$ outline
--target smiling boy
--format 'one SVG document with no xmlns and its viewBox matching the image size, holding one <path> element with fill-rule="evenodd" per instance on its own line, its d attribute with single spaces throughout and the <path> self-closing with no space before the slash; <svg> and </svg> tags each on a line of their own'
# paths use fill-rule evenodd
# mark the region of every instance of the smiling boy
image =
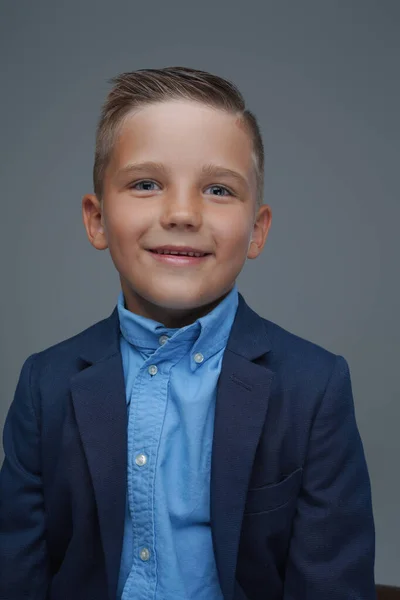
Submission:
<svg viewBox="0 0 400 600">
<path fill-rule="evenodd" d="M 96 249 L 109 251 L 122 283 L 117 305 L 111 316 L 72 338 L 29 357 L 24 364 L 4 430 L 5 459 L 0 476 L 0 598 L 47 600 L 268 600 L 369 600 L 374 598 L 374 529 L 369 478 L 356 422 L 347 360 L 288 332 L 253 312 L 237 289 L 236 280 L 247 258 L 255 259 L 263 250 L 271 223 L 271 208 L 263 203 L 263 145 L 255 117 L 247 110 L 237 88 L 220 77 L 188 68 L 176 67 L 123 74 L 115 79 L 98 124 L 94 173 L 94 193 L 83 197 L 82 212 L 88 239 Z"/>
</svg>

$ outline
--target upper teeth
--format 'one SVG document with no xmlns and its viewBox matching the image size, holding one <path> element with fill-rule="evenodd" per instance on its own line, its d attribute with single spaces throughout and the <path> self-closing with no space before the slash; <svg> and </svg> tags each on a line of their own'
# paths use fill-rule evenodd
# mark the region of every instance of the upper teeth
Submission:
<svg viewBox="0 0 400 600">
<path fill-rule="evenodd" d="M 194 256 L 198 257 L 203 256 L 204 253 L 190 252 L 183 252 L 163 250 L 156 250 L 157 253 L 162 254 L 180 255 L 187 256 Z"/>
</svg>

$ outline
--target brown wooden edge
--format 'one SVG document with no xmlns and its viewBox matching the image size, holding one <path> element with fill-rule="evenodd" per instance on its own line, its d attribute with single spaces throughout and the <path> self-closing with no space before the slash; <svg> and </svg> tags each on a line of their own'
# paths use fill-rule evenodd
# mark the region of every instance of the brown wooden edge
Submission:
<svg viewBox="0 0 400 600">
<path fill-rule="evenodd" d="M 376 587 L 377 595 L 377 599 L 380 600 L 400 600 L 400 588 L 382 585 L 377 585 Z"/>
</svg>

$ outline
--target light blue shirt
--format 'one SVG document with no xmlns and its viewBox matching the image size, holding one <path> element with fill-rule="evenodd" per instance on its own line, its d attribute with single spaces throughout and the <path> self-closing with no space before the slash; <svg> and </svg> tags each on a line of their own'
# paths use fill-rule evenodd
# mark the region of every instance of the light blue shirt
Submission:
<svg viewBox="0 0 400 600">
<path fill-rule="evenodd" d="M 223 355 L 238 306 L 237 285 L 211 312 L 185 327 L 170 330 L 158 322 L 132 313 L 124 307 L 124 298 L 121 290 L 118 301 L 121 336 L 120 340 L 125 380 L 128 415 L 128 455 L 127 498 L 123 546 L 117 598 L 124 600 L 222 600 L 215 562 L 210 525 L 210 473 L 216 391 Z"/>
</svg>

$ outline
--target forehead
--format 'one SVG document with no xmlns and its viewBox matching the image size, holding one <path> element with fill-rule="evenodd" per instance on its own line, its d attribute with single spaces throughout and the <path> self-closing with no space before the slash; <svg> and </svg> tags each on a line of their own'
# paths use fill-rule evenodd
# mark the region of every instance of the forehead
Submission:
<svg viewBox="0 0 400 600">
<path fill-rule="evenodd" d="M 227 168 L 238 169 L 249 178 L 253 178 L 254 162 L 252 140 L 242 120 L 236 115 L 192 101 L 169 101 L 149 105 L 129 113 L 122 121 L 116 136 L 110 162 L 111 167 L 120 168 L 125 164 L 137 159 L 164 162 L 171 167 L 199 167 L 201 162 L 221 164 Z"/>
</svg>

